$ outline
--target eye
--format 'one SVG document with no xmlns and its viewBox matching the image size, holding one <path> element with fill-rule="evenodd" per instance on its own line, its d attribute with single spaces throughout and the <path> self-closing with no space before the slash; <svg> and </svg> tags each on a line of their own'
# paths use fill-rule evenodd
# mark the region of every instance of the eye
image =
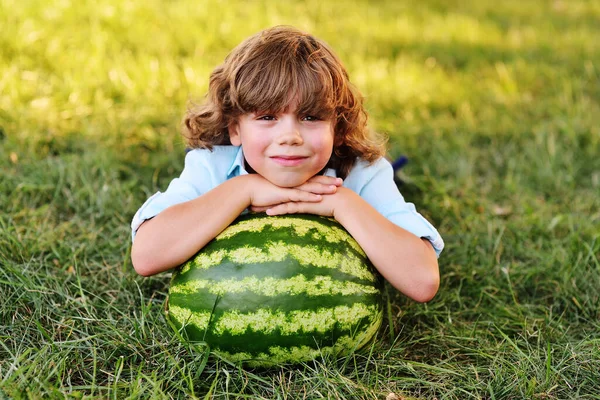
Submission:
<svg viewBox="0 0 600 400">
<path fill-rule="evenodd" d="M 267 114 L 265 115 L 261 115 L 256 118 L 257 120 L 268 121 L 274 121 L 276 116 Z"/>
<path fill-rule="evenodd" d="M 321 121 L 321 118 L 317 116 L 312 115 L 308 115 L 303 117 L 303 120 L 310 121 Z"/>
</svg>

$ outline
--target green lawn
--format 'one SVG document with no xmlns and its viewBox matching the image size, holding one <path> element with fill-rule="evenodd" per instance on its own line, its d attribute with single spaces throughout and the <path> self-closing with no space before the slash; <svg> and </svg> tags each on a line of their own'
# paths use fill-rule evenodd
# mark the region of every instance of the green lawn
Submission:
<svg viewBox="0 0 600 400">
<path fill-rule="evenodd" d="M 154 398 L 375 399 L 396 398 L 443 399 L 600 398 L 600 2 L 575 0 L 356 2 L 312 0 L 304 2 L 212 1 L 79 1 L 0 0 L 0 398 Z M 162 313 L 170 274 L 139 278 L 131 267 L 129 221 L 147 196 L 165 187 L 182 170 L 184 149 L 179 127 L 188 102 L 203 98 L 210 72 L 238 42 L 254 32 L 276 24 L 290 24 L 309 31 L 329 42 L 345 63 L 355 84 L 364 92 L 373 128 L 390 135 L 390 156 L 408 155 L 411 163 L 402 170 L 402 192 L 436 225 L 447 243 L 440 260 L 442 283 L 437 297 L 428 304 L 419 304 L 391 292 L 389 315 L 373 347 L 350 358 L 321 360 L 301 366 L 261 370 L 243 369 L 190 350 L 176 340 Z"/>
</svg>

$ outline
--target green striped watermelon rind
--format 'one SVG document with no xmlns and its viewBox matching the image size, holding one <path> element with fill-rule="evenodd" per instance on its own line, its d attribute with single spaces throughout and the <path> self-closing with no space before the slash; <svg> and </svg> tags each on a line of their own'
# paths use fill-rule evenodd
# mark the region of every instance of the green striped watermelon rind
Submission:
<svg viewBox="0 0 600 400">
<path fill-rule="evenodd" d="M 376 335 L 383 318 L 383 309 L 381 292 L 383 281 L 354 239 L 334 220 L 312 215 L 297 215 L 278 217 L 252 214 L 240 217 L 198 253 L 174 272 L 169 293 L 167 316 L 177 330 L 191 342 L 201 341 L 209 344 L 213 352 L 231 361 L 241 361 L 249 365 L 267 365 L 307 361 L 323 355 L 344 355 L 363 347 Z M 273 259 L 280 250 L 276 244 L 284 240 L 288 250 L 292 246 L 306 247 L 307 237 L 327 244 L 318 251 L 336 250 L 331 254 L 345 254 L 348 259 L 341 270 L 331 269 L 336 259 L 315 260 L 313 254 L 300 252 L 297 256 L 313 257 L 307 264 L 307 259 L 294 260 L 290 256 L 265 264 L 264 259 Z M 287 276 L 285 270 L 281 268 L 282 262 L 291 263 L 290 270 L 297 271 L 304 264 L 311 265 L 312 274 Z M 248 232 L 259 231 L 264 233 L 258 243 L 248 243 Z M 199 290 L 212 292 L 200 298 L 194 294 L 195 306 L 189 307 L 192 294 Z M 327 304 L 325 294 L 331 287 L 338 291 L 332 300 Z M 282 226 L 295 229 L 296 237 L 277 230 Z M 213 249 L 227 244 L 239 254 Z M 214 282 L 223 276 L 234 277 L 219 285 Z M 254 265 L 239 266 L 253 258 L 258 262 Z M 282 293 L 288 293 L 285 300 L 281 299 Z M 252 286 L 252 293 L 246 290 Z"/>
</svg>

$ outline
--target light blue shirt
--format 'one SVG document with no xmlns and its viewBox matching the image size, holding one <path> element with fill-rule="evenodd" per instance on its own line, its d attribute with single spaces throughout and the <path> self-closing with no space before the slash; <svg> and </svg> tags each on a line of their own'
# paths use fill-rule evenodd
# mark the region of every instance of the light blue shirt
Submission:
<svg viewBox="0 0 600 400">
<path fill-rule="evenodd" d="M 131 224 L 133 241 L 137 230 L 144 221 L 153 217 L 169 207 L 198 197 L 231 178 L 249 173 L 245 170 L 242 148 L 234 146 L 214 146 L 213 151 L 198 148 L 187 153 L 185 160 L 185 166 L 179 178 L 173 179 L 165 192 L 158 192 L 149 198 L 136 213 Z M 394 182 L 392 166 L 386 159 L 382 158 L 370 165 L 359 159 L 344 181 L 343 186 L 354 191 L 379 212 L 392 222 L 419 237 L 428 239 L 439 256 L 444 246 L 441 236 L 429 222 L 417 212 L 414 205 L 405 201 Z M 328 169 L 324 175 L 336 176 L 336 171 Z"/>
</svg>

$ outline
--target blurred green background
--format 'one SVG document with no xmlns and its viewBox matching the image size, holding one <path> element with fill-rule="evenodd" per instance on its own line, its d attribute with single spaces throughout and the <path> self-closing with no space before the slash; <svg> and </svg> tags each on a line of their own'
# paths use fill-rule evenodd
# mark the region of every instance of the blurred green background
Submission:
<svg viewBox="0 0 600 400">
<path fill-rule="evenodd" d="M 451 1 L 157 1 L 70 1 L 0 0 L 0 388 L 13 397 L 123 397 L 384 398 L 389 395 L 425 398 L 595 398 L 600 392 L 600 261 L 600 2 L 591 0 Z M 401 191 L 439 230 L 448 245 L 440 259 L 442 285 L 438 296 L 425 306 L 392 293 L 388 322 L 370 355 L 295 369 L 246 372 L 215 359 L 204 364 L 174 340 L 161 311 L 169 274 L 145 279 L 136 276 L 129 261 L 131 217 L 144 200 L 181 172 L 185 147 L 180 132 L 185 108 L 203 99 L 211 70 L 243 39 L 261 29 L 288 23 L 322 38 L 336 50 L 365 99 L 372 127 L 390 136 L 390 156 L 408 155 L 410 162 L 401 172 Z"/>
</svg>

